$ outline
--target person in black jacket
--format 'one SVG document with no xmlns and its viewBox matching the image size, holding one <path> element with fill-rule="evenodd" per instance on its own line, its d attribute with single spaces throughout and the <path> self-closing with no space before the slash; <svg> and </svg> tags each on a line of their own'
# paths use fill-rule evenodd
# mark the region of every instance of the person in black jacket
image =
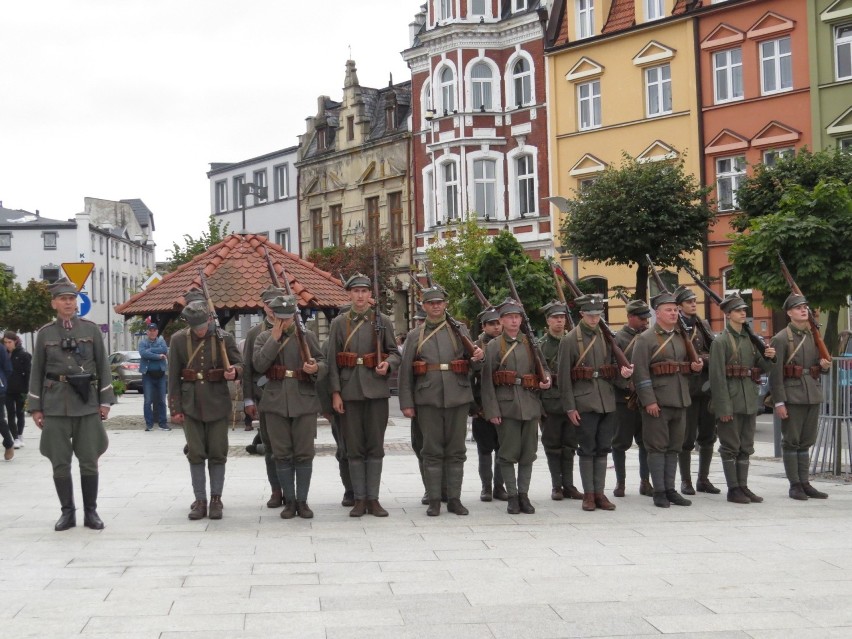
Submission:
<svg viewBox="0 0 852 639">
<path fill-rule="evenodd" d="M 24 405 L 29 385 L 32 355 L 25 351 L 20 338 L 14 331 L 8 330 L 3 335 L 4 345 L 11 361 L 12 372 L 7 381 L 5 404 L 9 428 L 14 441 L 14 448 L 19 448 L 23 446 L 24 415 Z"/>
<path fill-rule="evenodd" d="M 0 349 L 0 401 L 4 402 L 7 395 L 8 380 L 12 375 L 12 369 L 9 356 L 5 348 Z M 4 459 L 9 462 L 14 456 L 14 440 L 2 411 L 0 411 L 0 432 L 4 449 Z"/>
</svg>

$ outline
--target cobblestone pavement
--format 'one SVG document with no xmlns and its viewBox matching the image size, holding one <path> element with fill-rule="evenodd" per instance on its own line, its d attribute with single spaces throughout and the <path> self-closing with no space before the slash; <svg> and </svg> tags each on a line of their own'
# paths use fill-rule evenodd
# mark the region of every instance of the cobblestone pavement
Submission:
<svg viewBox="0 0 852 639">
<path fill-rule="evenodd" d="M 235 454 L 228 463 L 222 521 L 190 521 L 185 517 L 192 498 L 181 430 L 144 432 L 140 425 L 141 399 L 124 396 L 108 422 L 111 446 L 102 459 L 99 510 L 107 529 L 97 532 L 81 526 L 59 534 L 52 529 L 59 512 L 48 461 L 38 453 L 38 432 L 30 422 L 13 461 L 0 464 L 0 535 L 0 633 L 4 637 L 119 637 L 123 639 L 264 638 L 535 638 L 599 636 L 782 637 L 852 637 L 852 525 L 852 487 L 842 482 L 817 482 L 831 497 L 826 501 L 794 502 L 786 497 L 786 481 L 769 445 L 759 446 L 749 485 L 767 499 L 763 504 L 743 506 L 726 503 L 724 496 L 697 495 L 691 508 L 655 509 L 648 498 L 638 496 L 635 448 L 628 456 L 628 497 L 616 500 L 617 511 L 584 513 L 576 501 L 551 502 L 546 464 L 542 453 L 535 465 L 531 495 L 537 514 L 507 516 L 504 502 L 480 503 L 475 446 L 469 443 L 463 499 L 471 515 L 428 518 L 419 501 L 423 489 L 408 442 L 408 423 L 397 418 L 389 429 L 381 498 L 391 517 L 353 519 L 339 504 L 341 490 L 333 455 L 317 456 L 310 500 L 316 518 L 285 521 L 264 505 L 268 495 L 261 458 Z M 255 435 L 239 427 L 230 434 L 233 450 L 244 448 Z M 322 452 L 332 452 L 329 427 L 320 426 L 317 443 Z M 722 485 L 721 467 L 714 459 L 712 479 Z"/>
</svg>

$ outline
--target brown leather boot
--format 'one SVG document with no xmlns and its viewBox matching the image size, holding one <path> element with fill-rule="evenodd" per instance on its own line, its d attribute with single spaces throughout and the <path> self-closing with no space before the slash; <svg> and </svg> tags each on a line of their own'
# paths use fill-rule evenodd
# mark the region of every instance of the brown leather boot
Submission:
<svg viewBox="0 0 852 639">
<path fill-rule="evenodd" d="M 192 503 L 190 513 L 189 511 L 188 518 L 191 520 L 199 520 L 207 516 L 207 500 L 197 500 Z"/>
<path fill-rule="evenodd" d="M 654 493 L 653 488 L 650 481 L 644 479 L 640 481 L 640 486 L 639 491 L 640 495 L 653 497 Z"/>
<path fill-rule="evenodd" d="M 681 482 L 681 488 L 680 493 L 688 495 L 695 495 L 696 493 L 695 489 L 693 486 L 691 479 L 686 479 Z"/>
<path fill-rule="evenodd" d="M 573 500 L 583 500 L 583 494 L 575 486 L 571 485 L 569 486 L 563 486 L 563 495 Z"/>
<path fill-rule="evenodd" d="M 617 481 L 616 486 L 613 492 L 614 497 L 625 497 L 625 481 Z"/>
<path fill-rule="evenodd" d="M 367 500 L 367 506 L 366 504 L 367 513 L 371 514 L 376 517 L 387 517 L 389 514 L 381 505 L 377 499 L 373 500 Z"/>
<path fill-rule="evenodd" d="M 509 495 L 507 502 L 507 514 L 519 514 L 520 512 L 519 498 L 518 495 Z"/>
<path fill-rule="evenodd" d="M 341 506 L 346 507 L 350 507 L 354 506 L 355 502 L 354 493 L 351 491 L 345 491 L 343 497 L 341 501 Z"/>
<path fill-rule="evenodd" d="M 266 505 L 269 508 L 276 508 L 282 506 L 284 502 L 283 493 L 281 489 L 273 489 L 272 493 Z"/>
<path fill-rule="evenodd" d="M 354 503 L 354 507 L 350 510 L 349 515 L 351 517 L 362 517 L 367 511 L 367 504 L 366 500 L 362 499 L 357 499 Z"/>
<path fill-rule="evenodd" d="M 297 509 L 295 500 L 291 501 L 286 501 L 283 509 L 280 514 L 281 519 L 291 519 L 295 517 Z"/>
<path fill-rule="evenodd" d="M 429 506 L 426 512 L 427 516 L 434 517 L 440 515 L 441 507 L 441 499 L 434 500 L 430 499 L 429 502 Z"/>
<path fill-rule="evenodd" d="M 800 501 L 808 500 L 808 496 L 805 492 L 801 483 L 794 483 L 790 485 L 789 493 L 789 497 L 795 500 L 802 500 Z"/>
<path fill-rule="evenodd" d="M 758 496 L 754 493 L 746 486 L 740 486 L 740 490 L 746 495 L 752 503 L 761 503 L 765 500 L 762 497 Z"/>
<path fill-rule="evenodd" d="M 584 493 L 582 505 L 582 510 L 590 512 L 596 510 L 595 493 Z"/>
<path fill-rule="evenodd" d="M 746 504 L 750 504 L 751 502 L 750 498 L 743 492 L 741 488 L 737 486 L 728 489 L 727 496 L 727 501 L 733 503 Z"/>
<path fill-rule="evenodd" d="M 808 482 L 802 482 L 802 488 L 806 496 L 810 498 L 821 499 L 828 499 L 828 494 L 820 491 L 815 488 Z"/>
<path fill-rule="evenodd" d="M 483 486 L 480 495 L 480 501 L 485 502 L 491 502 L 493 498 L 493 490 L 490 484 L 483 484 Z"/>
<path fill-rule="evenodd" d="M 616 509 L 616 506 L 611 502 L 607 498 L 604 493 L 598 493 L 594 495 L 594 499 L 596 507 L 604 510 L 611 511 Z"/>
<path fill-rule="evenodd" d="M 212 494 L 209 507 L 209 518 L 217 520 L 222 519 L 223 513 L 223 505 L 221 500 L 221 496 Z"/>
<path fill-rule="evenodd" d="M 469 515 L 469 510 L 465 507 L 464 507 L 459 498 L 449 498 L 447 505 L 447 511 L 460 516 Z"/>
<path fill-rule="evenodd" d="M 713 485 L 708 478 L 704 477 L 705 478 L 699 477 L 696 484 L 695 488 L 697 492 L 701 492 L 711 494 L 719 494 L 721 490 Z"/>
<path fill-rule="evenodd" d="M 493 499 L 501 501 L 508 501 L 509 496 L 503 485 L 495 485 L 493 492 Z"/>
<path fill-rule="evenodd" d="M 312 519 L 315 515 L 308 505 L 306 501 L 296 501 L 296 509 L 299 516 L 304 519 Z"/>
<path fill-rule="evenodd" d="M 551 493 L 551 499 L 555 501 L 560 501 L 564 499 L 563 491 L 561 487 L 553 487 Z"/>
</svg>

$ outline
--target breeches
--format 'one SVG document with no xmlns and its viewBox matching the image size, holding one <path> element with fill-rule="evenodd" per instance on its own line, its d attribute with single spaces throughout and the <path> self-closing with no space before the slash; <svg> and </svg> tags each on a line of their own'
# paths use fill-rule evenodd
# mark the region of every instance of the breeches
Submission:
<svg viewBox="0 0 852 639">
<path fill-rule="evenodd" d="M 271 413 L 266 413 L 267 429 L 272 447 L 273 455 L 276 461 L 291 461 L 297 465 L 301 463 L 313 460 L 315 453 L 314 441 L 316 436 L 317 426 L 317 414 L 313 413 L 292 417 L 285 417 Z"/>
<path fill-rule="evenodd" d="M 526 465 L 534 462 L 537 457 L 537 441 L 538 419 L 524 420 L 504 419 L 497 427 L 500 447 L 499 448 L 498 458 L 501 462 Z"/>
<path fill-rule="evenodd" d="M 187 457 L 190 464 L 197 464 L 209 459 L 209 465 L 226 464 L 228 449 L 228 425 L 226 419 L 214 421 L 200 421 L 186 415 L 183 429 L 188 448 Z"/>
<path fill-rule="evenodd" d="M 732 460 L 743 454 L 750 456 L 754 453 L 754 439 L 756 424 L 756 415 L 734 414 L 731 422 L 722 422 L 717 420 L 716 425 L 719 442 L 719 452 L 721 460 Z"/>
<path fill-rule="evenodd" d="M 659 417 L 653 417 L 642 408 L 643 439 L 648 454 L 657 453 L 677 453 L 681 451 L 683 442 L 685 426 L 685 409 L 661 406 Z"/>
<path fill-rule="evenodd" d="M 788 418 L 781 423 L 782 437 L 782 449 L 792 451 L 806 451 L 815 443 L 818 429 L 818 423 L 820 404 L 787 404 Z"/>
<path fill-rule="evenodd" d="M 424 463 L 462 462 L 466 461 L 466 448 L 465 441 L 469 406 L 465 404 L 460 406 L 451 408 L 440 408 L 429 406 L 416 406 L 417 421 L 421 429 L 423 438 L 422 455 Z"/>
<path fill-rule="evenodd" d="M 360 461 L 366 459 L 381 459 L 384 455 L 384 437 L 387 426 L 389 410 L 388 399 L 372 399 L 361 401 L 346 401 L 345 406 L 345 413 L 338 415 L 346 445 L 346 453 L 351 460 Z"/>
<path fill-rule="evenodd" d="M 546 454 L 567 458 L 572 457 L 579 445 L 579 429 L 572 424 L 566 414 L 547 413 L 540 422 L 541 436 L 541 441 Z"/>
<path fill-rule="evenodd" d="M 72 454 L 77 457 L 81 475 L 98 475 L 98 458 L 108 449 L 108 436 L 98 413 L 77 417 L 68 417 L 45 415 L 43 428 L 40 441 L 40 452 L 52 462 L 54 477 L 70 477 Z"/>
</svg>

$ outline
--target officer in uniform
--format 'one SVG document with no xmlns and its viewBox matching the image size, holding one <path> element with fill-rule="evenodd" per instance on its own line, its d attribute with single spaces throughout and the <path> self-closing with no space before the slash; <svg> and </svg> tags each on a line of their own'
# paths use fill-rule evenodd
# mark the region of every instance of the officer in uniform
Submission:
<svg viewBox="0 0 852 639">
<path fill-rule="evenodd" d="M 763 498 L 756 495 L 748 487 L 749 458 L 754 452 L 754 439 L 761 372 L 769 372 L 775 353 L 774 348 L 768 347 L 762 357 L 743 330 L 748 305 L 739 296 L 730 296 L 719 305 L 727 319 L 726 328 L 712 341 L 709 362 L 709 375 L 718 435 L 720 443 L 719 452 L 728 489 L 726 501 L 743 504 L 763 502 Z"/>
<path fill-rule="evenodd" d="M 461 342 L 447 322 L 446 315 L 447 304 L 445 291 L 439 287 L 431 287 L 423 290 L 422 302 L 427 317 L 423 324 L 409 332 L 404 345 L 399 377 L 399 403 L 404 416 L 417 419 L 423 435 L 422 454 L 424 475 L 429 501 L 427 516 L 439 516 L 441 507 L 442 478 L 446 476 L 448 510 L 458 515 L 468 515 L 468 509 L 461 504 L 460 497 L 466 453 L 467 416 L 473 399 L 469 374 L 470 361 L 480 362 L 485 354 L 477 346 L 469 360 Z M 468 336 L 466 329 L 461 326 L 462 335 Z"/>
<path fill-rule="evenodd" d="M 710 408 L 709 377 L 709 369 L 707 365 L 713 333 L 708 323 L 697 315 L 697 302 L 695 293 L 687 287 L 681 285 L 674 293 L 688 338 L 692 341 L 695 350 L 705 363 L 702 374 L 689 377 L 691 403 L 686 412 L 686 422 L 683 446 L 678 458 L 681 480 L 681 492 L 692 496 L 697 491 L 712 494 L 718 494 L 722 492 L 709 481 L 709 471 L 712 460 L 714 445 L 717 439 L 714 418 Z M 696 484 L 693 486 L 691 478 L 691 456 L 697 442 L 699 450 L 699 466 Z"/>
<path fill-rule="evenodd" d="M 686 410 L 691 402 L 689 391 L 689 376 L 703 370 L 703 361 L 690 362 L 687 357 L 685 338 L 677 331 L 678 311 L 674 296 L 663 292 L 652 300 L 656 316 L 656 324 L 637 338 L 632 359 L 634 370 L 632 378 L 642 410 L 643 438 L 648 454 L 648 462 L 654 490 L 654 506 L 667 508 L 671 505 L 690 506 L 691 501 L 682 497 L 675 489 L 678 455 L 682 451 Z"/>
<path fill-rule="evenodd" d="M 57 312 L 57 319 L 41 328 L 36 337 L 28 397 L 28 409 L 37 427 L 41 429 L 40 452 L 52 462 L 54 483 L 61 506 L 61 516 L 54 526 L 57 532 L 76 526 L 76 514 L 71 473 L 72 452 L 78 459 L 84 507 L 84 526 L 98 530 L 105 527 L 96 510 L 98 490 L 98 459 L 108 448 L 108 438 L 102 422 L 108 418 L 110 407 L 115 401 L 111 373 L 101 331 L 96 324 L 77 316 L 77 288 L 65 277 L 50 286 L 52 308 Z"/>
<path fill-rule="evenodd" d="M 552 484 L 551 499 L 558 501 L 566 497 L 579 500 L 584 497 L 573 484 L 573 474 L 574 460 L 579 443 L 578 430 L 570 421 L 564 408 L 558 382 L 560 343 L 564 337 L 568 310 L 567 305 L 554 300 L 541 309 L 545 315 L 548 328 L 539 342 L 540 349 L 548 367 L 553 375 L 553 382 L 550 388 L 541 392 L 541 400 L 544 411 L 541 423 L 541 440 L 546 456 Z"/>
<path fill-rule="evenodd" d="M 775 404 L 775 414 L 781 419 L 782 439 L 782 450 L 785 472 L 790 483 L 789 496 L 796 500 L 806 500 L 810 498 L 825 499 L 829 496 L 810 485 L 809 478 L 809 450 L 816 440 L 820 405 L 823 400 L 820 376 L 829 370 L 832 361 L 820 357 L 808 319 L 808 303 L 804 295 L 792 294 L 785 301 L 783 306 L 790 321 L 786 327 L 774 336 L 771 343 L 776 353 L 776 359 L 770 373 L 771 394 Z"/>
<path fill-rule="evenodd" d="M 647 453 L 642 436 L 642 415 L 637 409 L 628 407 L 628 399 L 633 391 L 633 382 L 618 376 L 613 382 L 616 399 L 616 422 L 612 445 L 612 456 L 616 477 L 616 486 L 613 492 L 614 497 L 625 497 L 626 467 L 626 451 L 630 449 L 635 439 L 638 449 L 640 487 L 639 491 L 640 495 L 653 496 L 653 491 L 649 478 Z M 616 334 L 616 342 L 627 358 L 631 359 L 636 340 L 647 328 L 651 312 L 647 304 L 642 300 L 632 300 L 626 304 L 627 322 Z"/>
<path fill-rule="evenodd" d="M 393 333 L 391 319 L 377 310 L 370 310 L 371 282 L 369 277 L 359 273 L 349 278 L 345 285 L 352 304 L 349 311 L 336 317 L 330 324 L 328 346 L 328 373 L 334 411 L 340 416 L 349 462 L 349 469 L 355 500 L 350 516 L 359 518 L 367 512 L 381 518 L 389 515 L 378 501 L 384 453 L 384 439 L 389 413 L 389 394 L 388 375 L 399 367 L 400 359 Z M 377 341 L 381 343 L 381 360 L 377 353 Z"/>
<path fill-rule="evenodd" d="M 528 498 L 533 463 L 536 458 L 538 426 L 542 413 L 539 391 L 551 388 L 550 372 L 545 380 L 541 380 L 536 373 L 533 345 L 520 331 L 523 308 L 518 301 L 508 298 L 498 307 L 503 328 L 502 334 L 488 343 L 482 375 L 482 396 L 484 415 L 496 426 L 500 445 L 498 455 L 508 495 L 507 514 L 533 514 L 535 510 Z"/>
<path fill-rule="evenodd" d="M 482 485 L 480 500 L 488 503 L 494 499 L 508 501 L 508 495 L 503 484 L 502 472 L 499 462 L 499 444 L 496 426 L 483 417 L 481 394 L 481 370 L 474 369 L 472 376 L 474 401 L 472 409 L 472 434 L 477 446 L 479 464 L 478 470 Z M 477 318 L 483 329 L 475 343 L 479 347 L 485 351 L 488 343 L 502 332 L 498 309 L 492 306 L 481 312 Z"/>
<path fill-rule="evenodd" d="M 258 405 L 262 396 L 263 388 L 258 383 L 263 377 L 255 371 L 252 360 L 254 346 L 257 338 L 261 332 L 271 329 L 274 320 L 274 316 L 268 302 L 275 298 L 285 294 L 285 290 L 270 285 L 261 295 L 261 301 L 264 312 L 263 320 L 249 330 L 244 341 L 242 354 L 243 368 L 242 382 L 244 403 L 244 411 L 249 418 L 259 420 L 259 434 L 264 447 L 264 455 L 267 477 L 271 490 L 271 495 L 266 504 L 268 508 L 277 508 L 284 504 L 283 493 L 278 479 L 274 460 L 266 426 L 266 418 L 264 413 L 258 410 Z"/>
<path fill-rule="evenodd" d="M 242 369 L 241 355 L 231 334 L 216 328 L 201 290 L 193 289 L 184 294 L 186 304 L 181 314 L 189 326 L 173 335 L 169 348 L 169 406 L 174 423 L 182 425 L 187 444 L 186 450 L 195 500 L 188 515 L 191 520 L 203 519 L 208 513 L 205 460 L 210 478 L 209 519 L 221 519 L 223 514 L 222 495 L 228 449 L 228 419 L 231 415 L 232 405 L 228 382 L 237 379 Z M 228 358 L 224 362 L 223 347 Z"/>
<path fill-rule="evenodd" d="M 290 294 L 273 299 L 268 303 L 277 319 L 272 328 L 259 335 L 254 346 L 253 363 L 256 370 L 268 379 L 259 407 L 267 416 L 267 428 L 276 464 L 276 469 L 285 499 L 285 506 L 280 515 L 282 519 L 292 519 L 297 513 L 302 518 L 308 519 L 314 516 L 307 502 L 312 474 L 318 414 L 321 407 L 315 384 L 316 380 L 327 375 L 327 366 L 315 335 L 307 330 L 304 335 L 310 356 L 307 362 L 303 359 L 294 321 L 297 310 L 296 298 Z"/>
</svg>

